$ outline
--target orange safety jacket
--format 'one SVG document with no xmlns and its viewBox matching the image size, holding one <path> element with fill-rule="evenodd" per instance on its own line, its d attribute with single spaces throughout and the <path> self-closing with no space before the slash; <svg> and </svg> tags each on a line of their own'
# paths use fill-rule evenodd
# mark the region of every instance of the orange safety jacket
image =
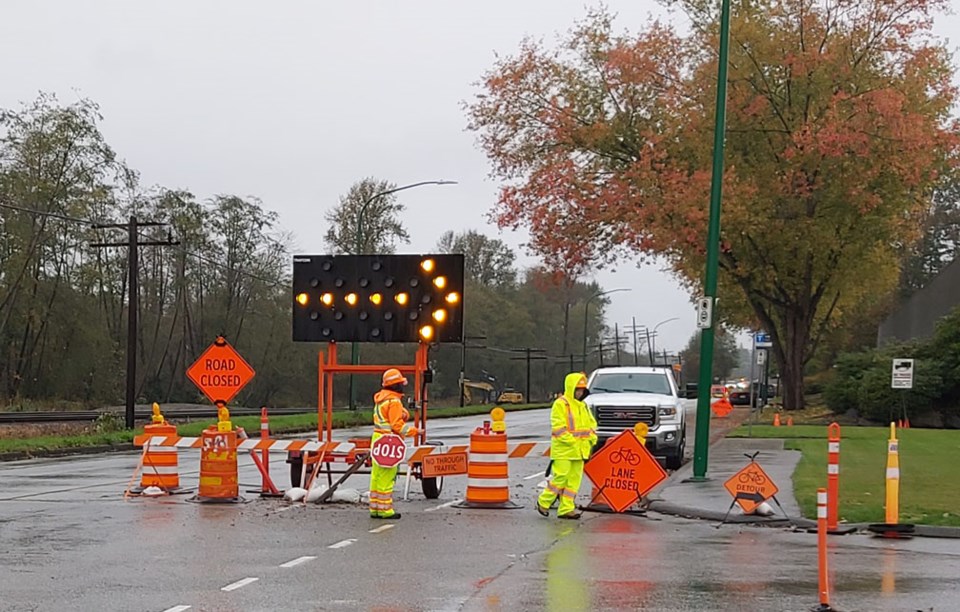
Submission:
<svg viewBox="0 0 960 612">
<path fill-rule="evenodd" d="M 410 416 L 408 411 L 403 405 L 401 394 L 391 390 L 383 389 L 374 396 L 375 406 L 373 414 L 374 431 L 375 437 L 391 433 L 405 436 L 411 427 L 406 421 Z"/>
</svg>

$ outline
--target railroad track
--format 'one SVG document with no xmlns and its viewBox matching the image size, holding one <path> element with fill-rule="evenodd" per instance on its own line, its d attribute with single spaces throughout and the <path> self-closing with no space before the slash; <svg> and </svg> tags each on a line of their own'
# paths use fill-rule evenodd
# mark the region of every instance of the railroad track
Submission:
<svg viewBox="0 0 960 612">
<path fill-rule="evenodd" d="M 0 412 L 0 424 L 28 424 L 66 422 L 93 422 L 102 414 L 108 411 L 69 411 L 65 412 Z M 164 409 L 162 412 L 165 417 L 171 419 L 198 418 L 217 418 L 217 409 L 212 407 L 208 409 Z M 315 408 L 273 408 L 268 410 L 271 416 L 316 413 Z M 246 416 L 259 415 L 261 411 L 257 408 L 238 408 L 230 408 L 230 416 Z M 148 421 L 153 413 L 149 411 L 136 411 L 135 416 L 137 421 Z M 124 417 L 124 412 L 114 412 L 120 418 Z"/>
</svg>

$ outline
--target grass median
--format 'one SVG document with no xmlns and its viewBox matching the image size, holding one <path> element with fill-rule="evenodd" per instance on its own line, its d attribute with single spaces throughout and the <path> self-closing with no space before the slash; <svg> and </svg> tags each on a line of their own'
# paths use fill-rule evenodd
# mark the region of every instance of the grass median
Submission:
<svg viewBox="0 0 960 612">
<path fill-rule="evenodd" d="M 97 433 L 92 431 L 74 434 L 35 435 L 24 437 L 9 436 L 0 438 L 0 458 L 7 459 L 26 458 L 68 452 L 80 452 L 84 450 L 128 448 L 132 450 L 132 442 L 135 435 L 143 433 L 143 428 L 139 427 L 132 431 L 121 431 Z M 293 415 L 279 415 L 270 417 L 271 434 L 278 435 L 312 432 L 317 430 L 317 415 L 315 412 Z M 434 419 L 481 415 L 487 415 L 493 407 L 491 404 L 459 407 L 429 408 L 428 413 L 428 422 Z M 336 411 L 333 415 L 333 428 L 338 429 L 372 424 L 372 412 L 368 410 L 354 411 Z M 188 422 L 177 422 L 179 435 L 189 437 L 199 436 L 202 430 L 216 422 L 212 417 Z M 260 416 L 241 416 L 230 418 L 235 427 L 243 427 L 251 437 L 259 437 Z M 502 405 L 507 412 L 542 408 L 545 404 Z M 549 427 L 549 423 L 545 421 L 545 432 Z"/>
<path fill-rule="evenodd" d="M 960 526 L 960 489 L 956 485 L 955 466 L 960 465 L 960 430 L 907 429 L 898 431 L 900 469 L 900 523 Z M 878 523 L 884 521 L 885 487 L 885 474 L 889 428 L 845 426 L 841 432 L 839 515 L 842 521 L 854 523 Z M 803 454 L 793 477 L 795 495 L 805 516 L 811 518 L 816 516 L 816 489 L 827 485 L 827 428 L 823 426 L 801 426 L 787 427 L 753 426 L 752 437 L 769 438 L 784 438 L 785 449 L 798 450 Z M 748 437 L 748 428 L 743 425 L 729 437 Z"/>
</svg>

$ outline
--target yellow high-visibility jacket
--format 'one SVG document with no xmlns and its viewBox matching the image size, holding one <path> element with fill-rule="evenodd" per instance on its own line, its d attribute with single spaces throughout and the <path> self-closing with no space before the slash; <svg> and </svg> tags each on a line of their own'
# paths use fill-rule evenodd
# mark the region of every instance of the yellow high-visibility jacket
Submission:
<svg viewBox="0 0 960 612">
<path fill-rule="evenodd" d="M 574 393 L 578 382 L 584 378 L 583 373 L 571 373 L 566 376 L 564 386 L 564 394 L 553 403 L 551 414 L 551 459 L 582 460 L 588 459 L 597 439 L 596 431 L 597 423 L 590 410 L 585 403 L 576 399 Z"/>
</svg>

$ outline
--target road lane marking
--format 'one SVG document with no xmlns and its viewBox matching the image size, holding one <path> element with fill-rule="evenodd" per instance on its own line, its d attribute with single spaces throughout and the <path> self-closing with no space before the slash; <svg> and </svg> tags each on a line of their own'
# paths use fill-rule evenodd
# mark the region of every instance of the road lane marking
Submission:
<svg viewBox="0 0 960 612">
<path fill-rule="evenodd" d="M 229 592 L 243 587 L 259 580 L 259 578 L 255 577 L 248 577 L 226 586 L 220 589 L 223 591 Z"/>
<path fill-rule="evenodd" d="M 376 534 L 381 533 L 388 530 L 393 528 L 395 524 L 387 524 L 380 527 L 373 529 L 369 530 L 369 533 Z"/>
<path fill-rule="evenodd" d="M 327 548 L 334 549 L 338 549 L 346 547 L 353 544 L 358 540 L 355 539 L 348 539 L 341 541 L 331 545 Z"/>
<path fill-rule="evenodd" d="M 543 477 L 544 475 L 544 471 L 542 470 L 528 476 L 524 477 L 524 480 L 530 480 L 539 477 Z"/>
<path fill-rule="evenodd" d="M 178 605 L 163 611 L 164 612 L 184 612 L 192 607 L 188 605 Z"/>
<path fill-rule="evenodd" d="M 302 556 L 287 562 L 280 565 L 281 568 L 291 568 L 306 562 L 313 560 L 317 558 L 316 556 Z"/>
<path fill-rule="evenodd" d="M 438 510 L 452 506 L 463 501 L 461 499 L 457 499 L 452 501 L 445 503 L 435 507 L 428 508 L 423 511 L 430 512 Z"/>
</svg>

